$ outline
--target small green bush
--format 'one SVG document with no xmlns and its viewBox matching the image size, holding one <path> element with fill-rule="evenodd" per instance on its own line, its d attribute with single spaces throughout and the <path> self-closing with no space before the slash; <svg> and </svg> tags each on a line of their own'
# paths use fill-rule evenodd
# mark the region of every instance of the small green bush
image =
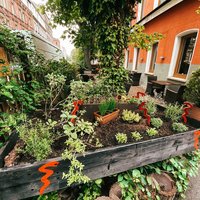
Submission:
<svg viewBox="0 0 200 200">
<path fill-rule="evenodd" d="M 141 134 L 139 132 L 135 131 L 136 132 L 132 132 L 131 135 L 134 140 L 138 141 L 142 139 L 143 138 Z"/>
<path fill-rule="evenodd" d="M 177 122 L 181 117 L 182 113 L 183 113 L 182 106 L 181 106 L 177 104 L 176 104 L 172 105 L 174 104 L 169 104 L 166 108 L 164 114 L 165 112 L 165 117 L 172 120 L 173 122 Z"/>
<path fill-rule="evenodd" d="M 158 131 L 154 128 L 150 128 L 146 130 L 147 134 L 150 136 L 154 136 L 158 134 Z"/>
<path fill-rule="evenodd" d="M 153 116 L 156 112 L 157 111 L 157 107 L 155 101 L 153 99 L 149 99 L 151 100 L 148 100 L 145 106 L 147 110 L 149 115 Z"/>
<path fill-rule="evenodd" d="M 38 161 L 40 161 L 47 158 L 48 156 L 52 151 L 51 146 L 53 142 L 52 132 L 51 131 L 53 123 L 52 125 L 46 124 L 42 122 L 39 120 L 35 122 L 34 122 L 30 120 L 25 124 L 23 124 L 17 127 L 17 131 L 19 132 L 19 136 L 21 140 L 25 143 L 25 149 L 22 149 L 22 152 L 29 154 L 29 155 L 34 157 Z"/>
<path fill-rule="evenodd" d="M 127 135 L 123 133 L 117 133 L 115 136 L 116 139 L 118 143 L 127 143 Z"/>
<path fill-rule="evenodd" d="M 184 132 L 188 130 L 188 127 L 186 126 L 182 123 L 176 123 L 176 122 L 172 124 L 172 127 L 173 131 L 178 132 Z"/>
<path fill-rule="evenodd" d="M 115 110 L 116 106 L 116 102 L 115 99 L 112 98 L 106 101 L 101 102 L 99 106 L 99 111 L 101 116 L 103 116 L 107 113 L 111 113 Z"/>
<path fill-rule="evenodd" d="M 154 127 L 158 129 L 163 125 L 163 121 L 159 118 L 152 118 L 151 121 L 151 123 Z"/>
<path fill-rule="evenodd" d="M 184 98 L 187 98 L 185 99 L 194 103 L 199 107 L 200 107 L 200 67 L 197 71 L 193 72 L 191 77 L 188 83 L 187 83 L 184 95 Z"/>
<path fill-rule="evenodd" d="M 125 122 L 126 121 L 130 123 L 137 122 L 137 123 L 141 120 L 141 116 L 137 113 L 136 115 L 136 113 L 126 109 L 124 110 L 123 110 L 122 114 L 122 118 Z"/>
</svg>

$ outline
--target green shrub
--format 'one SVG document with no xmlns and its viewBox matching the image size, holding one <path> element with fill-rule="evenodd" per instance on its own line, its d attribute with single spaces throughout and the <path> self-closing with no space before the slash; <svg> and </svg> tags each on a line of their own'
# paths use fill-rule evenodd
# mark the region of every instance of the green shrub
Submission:
<svg viewBox="0 0 200 200">
<path fill-rule="evenodd" d="M 173 131 L 178 132 L 184 132 L 188 130 L 188 127 L 186 126 L 182 123 L 176 123 L 176 122 L 172 124 L 172 127 Z"/>
<path fill-rule="evenodd" d="M 117 133 L 115 136 L 116 139 L 118 143 L 127 143 L 127 135 L 123 133 Z"/>
<path fill-rule="evenodd" d="M 172 105 L 174 104 L 169 104 L 166 108 L 164 114 L 165 112 L 165 117 L 172 120 L 173 122 L 177 122 L 181 117 L 182 113 L 183 113 L 182 106 L 181 106 L 177 104 L 176 104 Z"/>
<path fill-rule="evenodd" d="M 149 99 L 151 100 L 148 100 L 145 106 L 149 115 L 153 116 L 156 112 L 157 111 L 157 107 L 155 101 L 153 99 Z"/>
<path fill-rule="evenodd" d="M 141 120 L 141 116 L 137 113 L 136 115 L 136 113 L 126 109 L 124 110 L 123 110 L 122 114 L 122 118 L 125 122 L 126 121 L 130 123 L 137 122 L 137 123 Z"/>
<path fill-rule="evenodd" d="M 154 127 L 158 129 L 159 128 L 163 125 L 163 121 L 159 118 L 151 118 L 151 123 Z"/>
<path fill-rule="evenodd" d="M 143 138 L 141 134 L 139 132 L 135 131 L 136 132 L 132 132 L 131 135 L 134 140 L 138 141 L 142 139 Z"/>
<path fill-rule="evenodd" d="M 99 111 L 101 116 L 103 116 L 107 113 L 111 113 L 115 110 L 116 106 L 116 102 L 112 97 L 111 99 L 101 102 L 99 106 Z"/>
<path fill-rule="evenodd" d="M 190 77 L 188 84 L 187 82 L 185 91 L 184 96 L 186 99 L 186 100 L 190 101 L 194 103 L 199 107 L 200 107 L 200 67 L 197 71 L 193 72 L 191 78 Z"/>
<path fill-rule="evenodd" d="M 29 155 L 34 157 L 38 161 L 40 161 L 47 158 L 48 156 L 52 151 L 51 146 L 53 142 L 54 139 L 53 138 L 51 130 L 54 124 L 55 123 L 47 124 L 46 124 L 42 122 L 39 120 L 35 122 L 34 122 L 30 120 L 25 124 L 23 124 L 17 127 L 17 131 L 19 132 L 19 136 L 21 140 L 25 143 L 25 149 L 22 149 L 22 152 L 29 154 Z"/>
<path fill-rule="evenodd" d="M 147 134 L 150 136 L 154 136 L 158 134 L 158 131 L 154 128 L 150 128 L 146 130 Z"/>
</svg>

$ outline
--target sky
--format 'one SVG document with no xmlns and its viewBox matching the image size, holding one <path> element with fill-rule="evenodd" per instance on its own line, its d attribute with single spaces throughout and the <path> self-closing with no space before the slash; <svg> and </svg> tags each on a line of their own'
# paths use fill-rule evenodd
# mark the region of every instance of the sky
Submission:
<svg viewBox="0 0 200 200">
<path fill-rule="evenodd" d="M 74 49 L 74 45 L 72 43 L 69 38 L 67 38 L 64 40 L 60 38 L 62 34 L 65 29 L 64 27 L 60 26 L 59 26 L 55 29 L 53 29 L 53 37 L 58 38 L 60 40 L 61 46 L 65 48 L 66 50 L 67 55 L 70 56 L 72 49 Z M 32 2 L 35 2 L 37 4 L 43 4 L 48 1 L 46 0 L 32 0 Z"/>
</svg>

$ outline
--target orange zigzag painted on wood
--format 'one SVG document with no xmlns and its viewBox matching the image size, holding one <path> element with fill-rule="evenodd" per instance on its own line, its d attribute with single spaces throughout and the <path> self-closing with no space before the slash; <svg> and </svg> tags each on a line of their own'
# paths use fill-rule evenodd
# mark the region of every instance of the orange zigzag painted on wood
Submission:
<svg viewBox="0 0 200 200">
<path fill-rule="evenodd" d="M 56 161 L 52 161 L 52 162 L 47 163 L 41 166 L 38 170 L 40 172 L 45 173 L 45 175 L 41 178 L 41 182 L 44 183 L 42 187 L 41 187 L 39 191 L 40 193 L 41 196 L 43 194 L 45 189 L 49 186 L 51 182 L 47 179 L 55 172 L 53 170 L 47 169 L 45 168 L 52 167 L 58 167 L 56 166 L 60 163 Z"/>
<path fill-rule="evenodd" d="M 188 106 L 183 109 L 184 110 L 184 114 L 183 112 L 182 116 L 184 123 L 187 123 L 187 117 L 185 117 L 189 114 L 188 111 L 189 110 L 194 106 L 192 104 L 188 102 L 184 102 L 184 105 Z"/>
</svg>

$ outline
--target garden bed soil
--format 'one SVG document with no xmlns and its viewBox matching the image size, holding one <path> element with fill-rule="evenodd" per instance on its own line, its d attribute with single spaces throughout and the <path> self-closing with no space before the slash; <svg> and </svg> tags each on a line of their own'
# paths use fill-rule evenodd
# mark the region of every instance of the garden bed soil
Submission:
<svg viewBox="0 0 200 200">
<path fill-rule="evenodd" d="M 127 133 L 127 143 L 135 143 L 153 139 L 167 136 L 172 135 L 177 133 L 172 131 L 171 127 L 172 123 L 168 120 L 166 120 L 162 111 L 163 107 L 160 107 L 160 111 L 158 111 L 156 117 L 160 117 L 164 122 L 162 126 L 158 131 L 159 131 L 158 135 L 149 137 L 146 132 L 149 127 L 146 122 L 146 119 L 142 118 L 139 123 L 132 123 L 124 122 L 120 116 L 116 120 L 112 121 L 107 124 L 102 125 L 95 128 L 96 136 L 99 140 L 103 147 L 112 147 L 118 145 L 115 135 L 118 133 Z M 6 158 L 5 166 L 8 167 L 26 163 L 32 163 L 37 160 L 29 155 L 20 153 L 17 154 L 13 152 L 17 151 L 15 147 Z M 66 147 L 65 142 L 67 137 L 63 136 L 53 142 L 52 149 L 52 153 L 48 157 L 48 159 L 57 157 L 61 156 L 62 153 Z M 135 108 L 135 104 L 120 104 L 120 108 L 121 106 L 120 115 L 123 109 L 128 109 L 132 110 L 134 106 L 134 111 L 142 116 L 142 112 Z M 89 113 L 92 113 L 92 116 L 82 116 L 90 121 L 94 121 L 93 114 L 93 110 L 97 109 L 98 105 L 92 106 L 90 105 L 85 107 Z M 138 131 L 142 135 L 142 139 L 139 141 L 135 141 L 131 136 L 131 132 Z M 59 117 L 61 112 L 59 111 L 53 111 L 54 116 L 53 118 L 55 121 Z M 95 144 L 87 144 L 87 150 L 95 150 Z M 34 120 L 37 117 L 43 118 L 41 111 L 34 113 Z M 23 143 L 20 139 L 16 144 L 18 148 L 23 148 Z M 188 132 L 196 129 L 188 124 Z M 200 128 L 200 122 L 199 125 Z"/>
</svg>

